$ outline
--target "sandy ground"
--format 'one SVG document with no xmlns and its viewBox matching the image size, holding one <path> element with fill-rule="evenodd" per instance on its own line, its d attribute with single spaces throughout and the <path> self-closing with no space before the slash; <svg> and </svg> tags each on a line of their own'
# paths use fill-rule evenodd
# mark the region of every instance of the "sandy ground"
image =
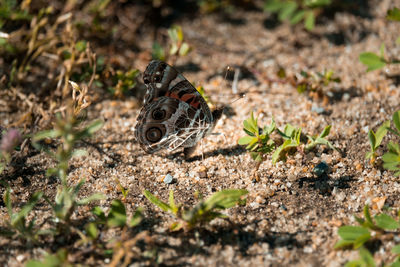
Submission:
<svg viewBox="0 0 400 267">
<path fill-rule="evenodd" d="M 369 9 L 371 18 L 347 13 L 336 13 L 332 19 L 324 18 L 311 34 L 304 31 L 301 26 L 273 25 L 264 13 L 256 11 L 238 11 L 225 20 L 215 14 L 194 19 L 183 18 L 182 25 L 186 39 L 194 48 L 189 56 L 178 59 L 176 65 L 190 81 L 203 86 L 215 105 L 230 107 L 215 127 L 216 134 L 203 139 L 203 160 L 200 145 L 192 159 L 185 161 L 180 153 L 163 152 L 149 155 L 142 151 L 135 140 L 133 131 L 140 108 L 140 100 L 130 96 L 123 100 L 102 99 L 91 106 L 88 115 L 89 120 L 100 118 L 104 120 L 104 126 L 94 137 L 81 145 L 89 155 L 72 160 L 68 179 L 72 185 L 82 178 L 87 179 L 81 197 L 97 192 L 105 194 L 107 198 L 97 204 L 107 207 L 112 199 L 122 197 L 116 188 L 115 177 L 130 191 L 125 202 L 129 212 L 144 206 L 146 221 L 138 230 L 148 230 L 157 250 L 161 264 L 170 265 L 221 266 L 340 266 L 358 255 L 353 251 L 337 251 L 332 248 L 338 239 L 337 228 L 344 224 L 355 224 L 353 214 L 361 213 L 365 203 L 372 205 L 372 214 L 379 211 L 378 201 L 384 199 L 387 206 L 397 210 L 400 204 L 398 177 L 380 167 L 371 167 L 364 157 L 369 148 L 367 133 L 369 129 L 375 129 L 400 108 L 399 67 L 395 66 L 368 73 L 358 59 L 360 53 L 366 51 L 378 52 L 381 43 L 385 43 L 388 57 L 399 55 L 400 47 L 395 45 L 399 23 L 385 21 L 386 9 L 398 1 L 373 1 L 374 8 Z M 254 177 L 255 163 L 245 149 L 236 143 L 243 134 L 242 123 L 253 110 L 258 116 L 260 125 L 267 125 L 273 116 L 280 129 L 287 123 L 301 127 L 306 134 L 319 134 L 326 125 L 333 125 L 328 138 L 342 153 L 321 146 L 306 155 L 298 154 L 273 166 L 270 156 L 258 169 L 259 182 Z M 189 205 L 197 203 L 194 194 L 197 190 L 206 197 L 224 188 L 240 188 L 249 190 L 247 206 L 228 209 L 229 221 L 217 220 L 197 231 L 170 233 L 167 228 L 174 219 L 148 202 L 142 193 L 145 188 L 166 201 L 169 190 L 173 190 L 177 201 Z M 53 197 L 58 183 L 45 177 L 45 169 L 55 163 L 44 154 L 28 153 L 23 163 L 10 168 L 0 176 L 11 184 L 15 200 L 23 203 L 35 191 L 40 190 Z M 330 100 L 325 102 L 299 93 L 288 83 L 279 82 L 275 73 L 282 66 L 288 74 L 298 73 L 302 70 L 313 71 L 332 70 L 342 80 L 323 89 Z M 27 259 L 40 257 L 43 250 L 54 249 L 53 244 L 27 248 L 18 240 L 10 241 L 0 237 L 0 261 L 9 266 L 19 266 Z M 232 81 L 223 79 L 226 66 L 240 66 L 249 71 L 250 75 L 243 75 L 238 82 L 239 91 L 246 93 L 245 97 L 233 103 L 237 97 L 232 92 Z M 394 242 L 382 243 L 375 253 L 377 262 L 388 259 Z M 143 72 L 148 62 L 144 57 L 133 57 L 133 62 L 121 57 L 121 64 L 127 63 Z M 329 165 L 329 174 L 318 178 L 313 172 L 314 167 L 323 160 Z M 35 212 L 35 216 L 47 217 L 50 209 L 43 203 Z M 144 36 L 140 43 L 140 49 L 149 50 L 152 40 L 150 36 Z M 72 217 L 78 219 L 87 217 L 90 208 L 82 208 Z M 0 201 L 0 219 L 7 215 L 4 203 Z M 163 180 L 168 173 L 174 177 L 174 183 L 166 184 Z M 3 126 L 11 125 L 6 113 L 2 113 Z M 139 266 L 151 263 L 141 258 L 134 261 Z M 96 264 L 107 264 L 104 260 L 96 259 Z M 95 264 L 85 259 L 82 263 Z"/>
</svg>

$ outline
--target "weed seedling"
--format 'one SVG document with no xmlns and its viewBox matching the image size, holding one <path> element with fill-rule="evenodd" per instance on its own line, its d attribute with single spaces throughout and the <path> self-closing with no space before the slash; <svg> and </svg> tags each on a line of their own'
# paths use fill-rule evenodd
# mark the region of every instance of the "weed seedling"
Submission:
<svg viewBox="0 0 400 267">
<path fill-rule="evenodd" d="M 359 58 L 360 62 L 367 66 L 367 72 L 383 68 L 384 67 L 391 64 L 400 64 L 400 60 L 398 59 L 388 59 L 385 55 L 385 46 L 382 42 L 380 49 L 380 51 L 379 55 L 372 52 L 364 52 L 359 55 Z M 388 10 L 386 18 L 392 21 L 396 21 L 400 22 L 400 11 L 399 9 L 395 7 L 395 8 Z M 399 36 L 396 41 L 397 44 L 400 44 L 400 36 Z"/>
<path fill-rule="evenodd" d="M 303 0 L 298 1 L 290 0 L 266 0 L 264 6 L 264 10 L 273 13 L 277 13 L 278 17 L 280 21 L 288 21 L 292 24 L 296 24 L 303 20 L 305 28 L 310 31 L 314 28 L 316 16 L 323 10 L 321 9 L 331 5 L 332 0 L 317 0 L 313 1 Z"/>
<path fill-rule="evenodd" d="M 187 55 L 190 52 L 191 48 L 189 44 L 184 41 L 184 37 L 183 32 L 181 26 L 175 25 L 168 29 L 169 45 L 168 53 L 157 41 L 153 45 L 152 55 L 153 59 L 158 59 L 163 61 L 167 61 L 171 58 L 171 63 L 173 66 L 179 56 L 180 57 Z"/>
<path fill-rule="evenodd" d="M 365 157 L 367 158 L 365 159 L 370 159 L 372 165 L 375 161 L 377 155 L 376 152 L 377 148 L 380 146 L 383 139 L 387 132 L 390 125 L 390 120 L 386 121 L 380 126 L 376 132 L 376 133 L 369 129 L 368 136 L 371 149 L 370 151 L 366 153 Z"/>
<path fill-rule="evenodd" d="M 38 192 L 34 193 L 27 203 L 23 206 L 19 212 L 14 212 L 13 209 L 11 199 L 11 190 L 9 186 L 5 183 L 3 183 L 7 188 L 4 194 L 3 199 L 7 209 L 8 217 L 9 215 L 8 227 L 13 230 L 0 230 L 0 235 L 11 236 L 16 236 L 21 238 L 26 239 L 34 243 L 38 242 L 38 236 L 46 233 L 45 231 L 41 231 L 35 224 L 35 219 L 33 219 L 28 223 L 26 217 L 33 209 L 39 200 L 42 198 L 43 194 L 42 192 Z"/>
<path fill-rule="evenodd" d="M 347 225 L 339 228 L 338 235 L 342 238 L 335 245 L 335 249 L 350 248 L 359 250 L 360 255 L 360 259 L 347 263 L 346 266 L 375 266 L 373 255 L 365 248 L 365 244 L 373 239 L 378 239 L 388 234 L 398 233 L 400 229 L 400 222 L 399 222 L 400 213 L 397 215 L 399 218 L 395 219 L 388 215 L 389 214 L 381 213 L 376 215 L 372 218 L 371 214 L 370 214 L 368 205 L 366 205 L 363 212 L 364 218 L 354 216 L 356 220 L 361 226 L 351 226 Z M 392 252 L 396 254 L 400 254 L 400 245 L 393 246 Z M 399 255 L 397 255 L 395 260 L 391 266 L 399 266 L 394 264 L 400 264 L 399 259 Z M 374 231 L 374 235 L 370 233 Z"/>
<path fill-rule="evenodd" d="M 79 128 L 81 121 L 77 119 L 75 113 L 76 111 L 73 105 L 70 105 L 64 118 L 60 113 L 56 113 L 56 121 L 54 129 L 40 132 L 35 135 L 32 140 L 33 146 L 39 149 L 45 151 L 59 162 L 55 167 L 47 170 L 47 175 L 50 176 L 54 175 L 58 177 L 62 185 L 57 190 L 54 203 L 45 196 L 45 200 L 50 204 L 57 219 L 57 222 L 62 222 L 62 224 L 56 224 L 60 227 L 63 226 L 67 227 L 70 223 L 70 218 L 77 206 L 84 205 L 96 200 L 102 199 L 104 197 L 99 194 L 94 194 L 84 199 L 78 200 L 78 194 L 84 182 L 84 178 L 80 180 L 76 186 L 69 186 L 67 177 L 68 173 L 68 164 L 70 159 L 76 156 L 84 155 L 86 153 L 82 150 L 74 150 L 74 146 L 78 141 L 91 136 L 95 132 L 101 128 L 103 124 L 100 120 L 94 122 L 85 127 Z M 42 146 L 40 142 L 47 138 L 60 138 L 61 144 L 55 153 Z M 61 229 L 59 227 L 57 231 L 61 233 Z"/>
<path fill-rule="evenodd" d="M 294 150 L 302 151 L 304 150 L 308 151 L 318 145 L 325 145 L 335 150 L 337 149 L 325 138 L 329 135 L 331 127 L 330 125 L 326 126 L 320 134 L 316 136 L 307 135 L 308 142 L 303 141 L 301 128 L 297 128 L 290 124 L 286 124 L 283 130 L 278 129 L 273 118 L 270 124 L 261 129 L 258 125 L 257 119 L 254 116 L 252 112 L 249 118 L 243 121 L 244 128 L 243 129 L 247 136 L 241 137 L 238 141 L 238 145 L 247 145 L 246 148 L 250 153 L 251 157 L 257 162 L 256 170 L 258 169 L 262 161 L 265 160 L 267 155 L 272 152 L 272 163 L 275 164 L 281 160 L 285 160 L 288 153 Z M 278 139 L 272 140 L 271 135 L 275 131 L 278 135 Z M 281 145 L 277 146 L 280 142 Z"/>
<path fill-rule="evenodd" d="M 152 203 L 160 208 L 164 211 L 173 214 L 179 221 L 174 223 L 169 227 L 173 231 L 177 231 L 181 229 L 190 230 L 197 226 L 200 226 L 211 221 L 216 218 L 227 218 L 227 216 L 219 212 L 232 207 L 238 204 L 243 204 L 246 202 L 241 198 L 249 192 L 247 190 L 239 189 L 226 189 L 215 193 L 206 200 L 202 200 L 192 208 L 187 208 L 180 204 L 175 203 L 173 191 L 171 190 L 169 194 L 169 199 L 168 204 L 162 201 L 148 191 L 146 189 L 143 193 L 146 198 Z"/>
</svg>

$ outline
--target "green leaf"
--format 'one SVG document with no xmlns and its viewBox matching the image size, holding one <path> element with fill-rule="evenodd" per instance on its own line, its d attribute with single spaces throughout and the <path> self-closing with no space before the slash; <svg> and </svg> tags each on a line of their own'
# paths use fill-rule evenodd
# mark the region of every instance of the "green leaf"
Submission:
<svg viewBox="0 0 400 267">
<path fill-rule="evenodd" d="M 59 136 L 59 131 L 55 130 L 46 130 L 37 133 L 33 136 L 32 141 L 35 142 L 48 138 L 55 138 Z"/>
<path fill-rule="evenodd" d="M 315 24 L 315 16 L 313 12 L 314 11 L 307 11 L 305 14 L 305 18 L 304 25 L 306 29 L 310 31 L 314 28 Z"/>
<path fill-rule="evenodd" d="M 299 10 L 295 12 L 295 13 L 290 20 L 291 25 L 292 24 L 296 24 L 298 23 L 304 18 L 305 12 L 304 10 Z"/>
<path fill-rule="evenodd" d="M 93 122 L 88 126 L 86 128 L 87 132 L 91 135 L 95 133 L 97 131 L 102 128 L 103 124 L 104 124 L 102 120 L 97 120 Z"/>
<path fill-rule="evenodd" d="M 160 208 L 164 211 L 168 212 L 171 211 L 172 213 L 172 209 L 167 203 L 163 202 L 156 197 L 147 190 L 144 190 L 143 194 L 149 201 Z"/>
<path fill-rule="evenodd" d="M 399 132 L 400 134 L 400 110 L 396 112 L 395 112 L 392 117 L 393 122 L 396 128 Z"/>
<path fill-rule="evenodd" d="M 361 260 L 363 261 L 365 265 L 364 266 L 370 267 L 374 267 L 376 266 L 374 260 L 373 256 L 371 254 L 366 248 L 362 247 L 359 250 Z"/>
<path fill-rule="evenodd" d="M 374 152 L 376 148 L 376 138 L 375 133 L 371 130 L 369 130 L 368 135 L 369 140 L 372 153 L 373 152 Z"/>
<path fill-rule="evenodd" d="M 271 12 L 274 12 L 272 13 L 279 11 L 283 6 L 281 1 L 277 0 L 266 0 L 264 6 L 264 10 Z"/>
<path fill-rule="evenodd" d="M 393 247 L 391 251 L 393 252 L 391 253 L 400 254 L 400 245 L 397 245 Z"/>
<path fill-rule="evenodd" d="M 387 16 L 385 17 L 389 20 L 396 21 L 400 21 L 400 10 L 396 7 L 394 7 L 394 8 L 387 11 Z"/>
<path fill-rule="evenodd" d="M 365 53 L 361 53 L 359 57 L 360 62 L 367 66 L 367 72 L 374 70 L 379 69 L 385 66 L 386 65 L 386 61 L 382 58 L 375 54 L 370 52 L 363 52 Z"/>
<path fill-rule="evenodd" d="M 257 138 L 250 136 L 245 136 L 241 137 L 238 141 L 238 144 L 241 145 L 246 145 L 248 144 L 255 139 L 257 142 Z"/>
<path fill-rule="evenodd" d="M 204 202 L 205 208 L 207 210 L 211 210 L 214 208 L 225 209 L 230 208 L 236 205 L 241 198 L 243 196 L 249 193 L 248 192 L 248 191 L 244 189 L 226 189 L 215 193 L 209 198 Z"/>
<path fill-rule="evenodd" d="M 296 2 L 290 1 L 286 2 L 282 2 L 282 8 L 279 13 L 278 17 L 280 21 L 285 21 L 283 20 L 289 19 L 291 18 L 293 13 L 294 13 L 298 6 Z"/>
<path fill-rule="evenodd" d="M 28 203 L 23 206 L 21 210 L 17 213 L 14 213 L 11 219 L 11 224 L 14 226 L 22 219 L 26 217 L 29 212 L 33 209 L 36 204 L 41 198 L 43 195 L 43 193 L 41 192 L 35 192 L 28 202 Z"/>
<path fill-rule="evenodd" d="M 334 245 L 334 249 L 338 249 L 352 246 L 354 245 L 354 240 L 346 240 L 342 239 L 340 240 Z"/>
<path fill-rule="evenodd" d="M 341 238 L 345 240 L 354 241 L 358 238 L 365 235 L 370 234 L 368 229 L 360 226 L 343 226 L 338 229 L 338 234 Z"/>
<path fill-rule="evenodd" d="M 88 197 L 80 200 L 78 201 L 77 202 L 78 205 L 86 205 L 90 203 L 91 202 L 105 199 L 106 198 L 104 194 L 99 193 L 95 193 Z"/>
<path fill-rule="evenodd" d="M 85 229 L 88 235 L 91 239 L 96 239 L 98 236 L 99 230 L 98 232 L 97 225 L 97 224 L 93 222 L 91 222 L 86 225 Z"/>
<path fill-rule="evenodd" d="M 92 210 L 92 214 L 93 214 L 98 217 L 99 222 L 103 224 L 107 224 L 106 223 L 107 218 L 104 212 L 99 206 L 95 206 Z"/>
<path fill-rule="evenodd" d="M 387 132 L 387 130 L 390 126 L 390 122 L 391 121 L 387 120 L 379 127 L 375 134 L 376 140 L 376 148 L 380 145 L 383 139 Z"/>
<path fill-rule="evenodd" d="M 173 190 L 170 190 L 169 195 L 169 206 L 171 207 L 171 211 L 175 214 L 177 214 L 177 213 L 179 209 L 175 203 L 174 197 Z"/>
<path fill-rule="evenodd" d="M 75 45 L 76 50 L 80 52 L 84 52 L 86 49 L 86 41 L 82 40 L 80 41 L 78 41 Z"/>
<path fill-rule="evenodd" d="M 353 244 L 354 249 L 360 248 L 364 243 L 368 241 L 371 237 L 370 233 L 365 234 L 359 236 L 359 237 L 354 240 L 354 246 Z"/>
<path fill-rule="evenodd" d="M 109 213 L 107 217 L 107 225 L 110 227 L 123 227 L 126 223 L 126 212 L 124 204 L 119 200 L 115 199 L 111 202 L 111 208 Z"/>
<path fill-rule="evenodd" d="M 184 42 L 184 44 L 183 42 L 179 50 L 179 54 L 180 56 L 184 56 L 188 54 L 189 53 L 191 49 L 188 43 Z"/>
<path fill-rule="evenodd" d="M 165 59 L 165 52 L 161 45 L 157 42 L 155 42 L 153 43 L 152 52 L 152 58 L 164 61 Z"/>
<path fill-rule="evenodd" d="M 330 125 L 329 125 L 325 127 L 321 133 L 320 132 L 319 138 L 323 138 L 329 135 L 330 131 L 332 126 Z"/>
<path fill-rule="evenodd" d="M 376 225 L 382 229 L 387 230 L 394 230 L 400 227 L 400 224 L 394 219 L 388 215 L 386 214 L 380 214 L 376 216 L 375 217 Z"/>
<path fill-rule="evenodd" d="M 142 221 L 143 217 L 143 210 L 142 208 L 138 208 L 135 212 L 128 224 L 129 227 L 134 227 L 136 226 Z"/>
</svg>

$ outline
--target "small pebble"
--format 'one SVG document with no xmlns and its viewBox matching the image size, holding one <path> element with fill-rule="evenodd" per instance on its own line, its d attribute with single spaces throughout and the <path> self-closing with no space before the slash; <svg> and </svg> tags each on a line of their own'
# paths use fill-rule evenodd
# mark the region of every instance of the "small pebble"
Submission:
<svg viewBox="0 0 400 267">
<path fill-rule="evenodd" d="M 311 111 L 318 113 L 316 114 L 321 114 L 325 112 L 325 109 L 322 107 L 320 107 L 313 105 L 311 109 Z"/>
<path fill-rule="evenodd" d="M 171 174 L 167 174 L 164 179 L 163 182 L 167 184 L 172 184 L 174 179 L 172 175 Z"/>
<path fill-rule="evenodd" d="M 22 262 L 25 258 L 25 256 L 21 254 L 16 257 L 16 258 L 18 262 Z"/>
</svg>

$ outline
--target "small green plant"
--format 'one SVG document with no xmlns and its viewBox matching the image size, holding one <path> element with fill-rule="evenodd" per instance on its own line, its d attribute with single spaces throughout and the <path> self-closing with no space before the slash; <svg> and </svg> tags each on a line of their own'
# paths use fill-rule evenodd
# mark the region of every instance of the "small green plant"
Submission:
<svg viewBox="0 0 400 267">
<path fill-rule="evenodd" d="M 266 155 L 271 152 L 275 149 L 275 143 L 270 136 L 276 129 L 276 124 L 273 118 L 269 126 L 266 126 L 262 129 L 261 134 L 258 124 L 258 118 L 254 118 L 253 111 L 249 119 L 243 121 L 244 128 L 243 129 L 248 136 L 241 137 L 238 141 L 238 145 L 247 145 L 246 149 L 250 151 L 250 154 L 253 159 L 259 162 L 263 161 Z"/>
<path fill-rule="evenodd" d="M 386 169 L 393 171 L 395 171 L 395 176 L 400 176 L 400 147 L 398 143 L 394 143 L 393 141 L 390 141 L 387 146 L 387 147 L 389 151 L 382 156 L 382 159 L 384 163 L 383 166 Z M 392 120 L 395 126 L 395 130 L 387 126 L 387 130 L 393 133 L 399 137 L 400 137 L 400 110 L 396 112 L 392 115 Z"/>
<path fill-rule="evenodd" d="M 25 267 L 52 267 L 59 266 L 66 267 L 70 267 L 74 266 L 68 261 L 68 253 L 67 249 L 64 248 L 60 248 L 55 254 L 47 254 L 47 252 L 42 261 L 36 260 L 30 260 L 26 263 Z"/>
<path fill-rule="evenodd" d="M 370 160 L 371 164 L 374 164 L 377 156 L 376 150 L 381 144 L 383 139 L 388 132 L 392 133 L 400 138 L 400 110 L 393 113 L 392 120 L 394 125 L 394 129 L 390 127 L 391 122 L 389 120 L 384 122 L 378 129 L 375 134 L 371 129 L 368 134 L 371 149 L 372 150 L 366 153 L 366 158 Z M 383 167 L 391 171 L 395 171 L 394 175 L 399 177 L 400 173 L 400 145 L 390 140 L 387 146 L 388 152 L 384 153 L 382 157 L 383 162 Z"/>
<path fill-rule="evenodd" d="M 341 79 L 334 75 L 334 70 L 326 70 L 323 72 L 312 72 L 302 71 L 295 75 L 290 76 L 286 74 L 285 68 L 280 68 L 277 73 L 277 76 L 284 81 L 288 82 L 295 88 L 296 88 L 299 93 L 308 93 L 310 96 L 321 97 L 327 96 L 323 89 L 327 87 L 332 86 L 331 83 L 340 83 Z"/>
<path fill-rule="evenodd" d="M 297 128 L 289 124 L 286 124 L 283 130 L 278 129 L 274 120 L 272 119 L 271 124 L 261 129 L 258 125 L 258 119 L 254 118 L 253 112 L 247 120 L 243 121 L 244 128 L 243 129 L 247 136 L 241 137 L 238 141 L 238 145 L 246 145 L 246 149 L 250 152 L 251 157 L 258 162 L 257 169 L 262 161 L 266 159 L 267 154 L 273 152 L 272 159 L 273 164 L 281 160 L 285 160 L 289 152 L 297 148 L 299 150 L 302 145 L 306 151 L 310 150 L 318 145 L 325 145 L 335 150 L 334 146 L 325 138 L 329 135 L 331 127 L 330 125 L 326 126 L 320 134 L 315 136 L 307 135 L 308 141 L 304 143 L 302 136 L 302 132 L 301 128 Z M 275 140 L 271 138 L 273 132 L 277 133 L 279 139 Z M 279 142 L 282 144 L 278 146 Z"/>
<path fill-rule="evenodd" d="M 310 31 L 314 28 L 315 24 L 315 20 L 317 16 L 321 13 L 322 9 L 330 5 L 332 1 L 330 0 L 266 0 L 264 6 L 264 10 L 273 13 L 277 13 L 280 21 L 288 21 L 292 24 L 296 24 L 303 20 L 305 28 Z"/>
<path fill-rule="evenodd" d="M 43 150 L 58 161 L 56 167 L 47 170 L 47 175 L 50 176 L 54 175 L 58 177 L 62 185 L 57 189 L 57 193 L 55 197 L 54 203 L 45 196 L 44 198 L 51 206 L 56 217 L 58 218 L 57 223 L 57 232 L 61 232 L 62 228 L 68 227 L 70 223 L 70 218 L 72 214 L 78 206 L 85 205 L 93 201 L 104 198 L 99 194 L 94 194 L 84 199 L 78 200 L 78 194 L 81 188 L 84 183 L 84 179 L 81 179 L 76 186 L 70 186 L 67 179 L 69 162 L 71 158 L 85 154 L 84 150 L 74 150 L 74 146 L 78 141 L 90 136 L 102 127 L 103 123 L 99 120 L 95 121 L 84 128 L 79 127 L 82 121 L 78 120 L 76 116 L 77 111 L 75 105 L 70 104 L 68 108 L 66 115 L 62 117 L 60 113 L 56 114 L 55 128 L 52 130 L 48 130 L 37 133 L 32 139 L 33 146 L 40 150 Z M 55 153 L 41 145 L 41 141 L 50 138 L 60 138 L 61 144 Z"/>
<path fill-rule="evenodd" d="M 127 92 L 135 87 L 137 83 L 137 79 L 140 73 L 140 71 L 136 69 L 132 69 L 130 70 L 125 72 L 121 70 L 117 70 L 115 74 L 112 78 L 112 85 L 113 86 L 109 87 L 109 91 L 116 97 L 120 98 L 124 96 Z"/>
<path fill-rule="evenodd" d="M 371 151 L 367 152 L 365 156 L 368 160 L 369 159 L 372 164 L 374 163 L 377 155 L 376 151 L 379 146 L 380 146 L 383 139 L 387 132 L 390 125 L 390 120 L 386 121 L 380 126 L 376 132 L 376 134 L 373 130 L 369 130 L 368 135 Z"/>
<path fill-rule="evenodd" d="M 206 200 L 202 200 L 192 208 L 187 208 L 180 204 L 175 203 L 173 191 L 171 190 L 169 194 L 169 199 L 168 204 L 162 201 L 148 191 L 146 189 L 143 193 L 146 198 L 152 203 L 166 212 L 172 213 L 179 221 L 174 223 L 169 227 L 173 231 L 177 231 L 181 229 L 189 230 L 195 227 L 211 221 L 216 218 L 227 218 L 227 216 L 219 212 L 220 211 L 233 207 L 239 203 L 244 205 L 245 201 L 241 198 L 249 192 L 243 189 L 226 189 L 215 193 Z"/>
<path fill-rule="evenodd" d="M 164 48 L 160 44 L 156 42 L 153 45 L 153 49 L 152 56 L 154 59 L 158 59 L 163 61 L 167 61 L 171 57 L 173 62 L 171 62 L 172 65 L 176 61 L 177 57 L 186 55 L 190 52 L 191 48 L 189 44 L 184 41 L 184 37 L 183 32 L 181 26 L 175 25 L 168 29 L 169 43 L 169 49 L 167 54 Z"/>
<path fill-rule="evenodd" d="M 8 227 L 12 230 L 6 230 L 0 231 L 0 235 L 23 238 L 35 243 L 38 241 L 39 234 L 40 235 L 47 233 L 41 230 L 35 223 L 35 219 L 33 219 L 29 222 L 27 222 L 27 216 L 33 209 L 42 197 L 44 193 L 40 192 L 34 193 L 26 204 L 22 206 L 19 212 L 14 212 L 13 210 L 11 198 L 11 190 L 7 183 L 3 183 L 7 188 L 4 194 L 3 199 L 6 206 L 8 215 L 9 216 Z"/>
<path fill-rule="evenodd" d="M 116 183 L 118 187 L 122 194 L 122 201 L 124 201 L 125 203 L 126 199 L 126 198 L 129 192 L 129 189 L 125 189 L 122 185 L 118 178 L 115 178 L 114 180 Z"/>
<path fill-rule="evenodd" d="M 111 228 L 116 227 L 123 227 L 125 226 L 130 227 L 134 227 L 139 224 L 142 219 L 142 209 L 138 208 L 130 220 L 129 221 L 126 213 L 126 209 L 124 205 L 120 200 L 114 199 L 111 203 L 111 208 L 107 215 L 105 213 L 101 208 L 97 206 L 93 208 L 92 212 L 96 217 L 96 224 L 103 224 Z"/>
<path fill-rule="evenodd" d="M 359 55 L 359 58 L 360 62 L 367 66 L 367 72 L 383 68 L 387 65 L 394 64 L 400 64 L 400 60 L 398 59 L 388 59 L 385 55 L 385 46 L 382 42 L 380 49 L 380 53 L 379 55 L 372 52 L 364 52 Z M 396 21 L 400 22 L 400 11 L 399 9 L 395 7 L 395 8 L 388 10 L 386 18 L 389 20 Z M 399 36 L 396 41 L 397 44 L 400 44 L 400 36 Z"/>
<path fill-rule="evenodd" d="M 360 259 L 346 263 L 346 266 L 376 266 L 372 254 L 365 248 L 365 244 L 373 239 L 378 239 L 387 234 L 398 233 L 400 228 L 400 211 L 397 215 L 399 218 L 396 220 L 389 215 L 384 213 L 376 214 L 373 219 L 369 211 L 369 206 L 365 205 L 363 213 L 365 218 L 354 216 L 356 220 L 361 226 L 351 226 L 347 225 L 339 228 L 338 235 L 342 238 L 335 245 L 335 249 L 340 249 L 347 248 L 358 249 L 360 254 Z M 392 248 L 392 253 L 400 254 L 400 245 L 397 245 Z M 399 255 L 397 255 L 391 266 L 399 266 L 394 264 L 400 264 L 400 260 Z M 374 234 L 370 233 L 374 231 Z"/>
</svg>

